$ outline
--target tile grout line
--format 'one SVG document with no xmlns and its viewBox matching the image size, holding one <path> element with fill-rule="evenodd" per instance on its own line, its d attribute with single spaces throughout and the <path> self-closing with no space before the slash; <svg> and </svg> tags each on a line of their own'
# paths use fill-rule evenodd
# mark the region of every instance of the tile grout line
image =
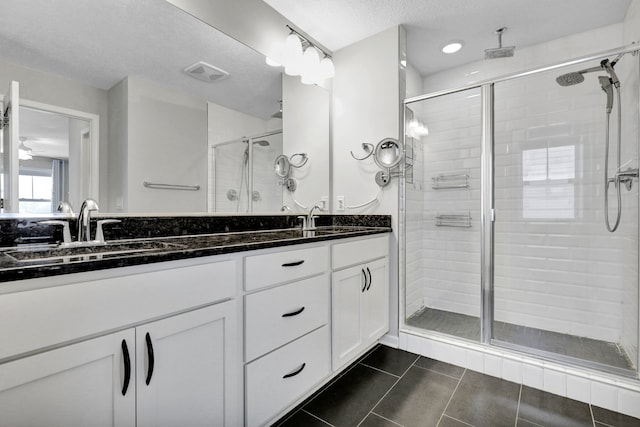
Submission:
<svg viewBox="0 0 640 427">
<path fill-rule="evenodd" d="M 373 412 L 373 409 L 370 413 L 370 415 L 375 415 L 398 426 L 400 427 L 404 427 L 403 425 L 396 422 L 381 415 L 377 413 Z M 366 417 L 365 418 L 366 420 Z"/>
<path fill-rule="evenodd" d="M 458 419 L 450 416 L 443 413 L 442 418 L 447 417 L 445 418 L 449 418 L 463 424 L 467 426 L 474 427 L 476 427 L 473 425 Z"/>
<path fill-rule="evenodd" d="M 591 403 L 589 403 L 589 408 L 592 420 L 592 426 L 595 427 L 595 417 L 593 411 L 593 409 Z"/>
<path fill-rule="evenodd" d="M 314 418 L 315 418 L 328 425 L 328 426 L 335 427 L 333 424 L 331 424 L 323 419 L 309 412 L 302 408 L 302 409 L 299 410 L 302 411 L 306 413 Z"/>
<path fill-rule="evenodd" d="M 463 373 L 458 381 L 458 383 L 455 388 L 450 397 L 438 421 L 437 425 L 439 425 L 445 415 L 445 413 L 453 398 L 463 378 L 467 371 L 466 367 Z"/>
<path fill-rule="evenodd" d="M 386 392 L 373 406 L 371 409 L 363 419 L 358 423 L 358 427 L 366 420 L 369 415 L 373 413 L 373 411 L 378 405 L 389 393 L 397 384 L 404 376 L 420 357 L 419 355 L 416 355 L 416 359 L 414 361 L 395 382 Z M 376 414 L 374 415 L 378 416 L 380 415 Z"/>
<path fill-rule="evenodd" d="M 437 371 L 419 366 L 415 364 L 415 368 L 438 374 L 456 380 L 460 380 L 460 378 Z"/>
<path fill-rule="evenodd" d="M 520 384 L 519 390 L 519 394 L 517 407 L 515 421 L 514 423 L 514 427 L 517 427 L 518 422 L 520 405 L 521 401 L 522 391 L 522 384 Z"/>
<path fill-rule="evenodd" d="M 375 367 L 362 363 L 360 363 L 360 365 L 377 371 L 383 373 L 387 374 L 396 378 L 400 378 L 402 377 L 392 373 L 391 373 Z"/>
</svg>

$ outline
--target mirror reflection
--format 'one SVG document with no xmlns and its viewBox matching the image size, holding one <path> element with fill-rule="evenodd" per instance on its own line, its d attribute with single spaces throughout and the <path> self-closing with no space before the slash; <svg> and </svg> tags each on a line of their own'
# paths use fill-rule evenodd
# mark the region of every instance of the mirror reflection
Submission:
<svg viewBox="0 0 640 427">
<path fill-rule="evenodd" d="M 317 86 L 308 87 L 281 74 L 281 70 L 267 66 L 262 55 L 164 1 L 142 0 L 134 2 L 98 0 L 82 5 L 70 0 L 6 1 L 0 19 L 0 36 L 5 41 L 0 48 L 0 88 L 3 92 L 3 113 L 9 104 L 9 86 L 13 80 L 19 85 L 17 132 L 3 132 L 2 198 L 16 200 L 15 206 L 7 202 L 2 212 L 41 213 L 54 211 L 62 200 L 77 209 L 87 196 L 97 199 L 102 212 L 279 212 L 286 205 L 293 210 L 312 205 L 328 195 L 328 91 Z M 308 167 L 295 178 L 300 182 L 294 195 L 281 183 L 273 168 L 277 156 L 312 151 Z M 21 112 L 31 102 L 49 106 L 40 115 Z M 25 32 L 21 21 L 39 28 L 38 32 Z M 319 132 L 308 122 L 327 124 L 327 130 Z M 143 182 L 170 184 L 170 189 L 143 185 Z M 182 186 L 199 190 L 183 191 Z"/>
</svg>

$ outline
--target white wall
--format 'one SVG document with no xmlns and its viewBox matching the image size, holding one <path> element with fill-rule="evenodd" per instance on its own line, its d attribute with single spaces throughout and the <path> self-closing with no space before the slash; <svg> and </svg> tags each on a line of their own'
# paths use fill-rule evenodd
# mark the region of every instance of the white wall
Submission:
<svg viewBox="0 0 640 427">
<path fill-rule="evenodd" d="M 302 212 L 319 203 L 322 197 L 329 198 L 329 174 L 330 170 L 329 159 L 330 155 L 329 144 L 330 129 L 329 120 L 330 96 L 327 90 L 315 85 L 305 85 L 300 83 L 300 78 L 284 75 L 283 82 L 283 154 L 290 156 L 296 153 L 305 153 L 309 156 L 307 163 L 299 168 L 292 168 L 291 177 L 297 181 L 297 190 L 292 193 L 283 188 L 283 203 L 294 211 Z M 294 161 L 301 160 L 297 156 Z"/>
<path fill-rule="evenodd" d="M 332 93 L 332 136 L 333 188 L 334 208 L 337 196 L 344 196 L 346 205 L 351 206 L 367 202 L 378 195 L 380 202 L 364 209 L 351 209 L 344 212 L 350 214 L 370 213 L 372 214 L 391 214 L 394 233 L 391 245 L 391 299 L 390 304 L 391 334 L 397 335 L 397 268 L 398 212 L 398 179 L 394 179 L 382 192 L 373 179 L 379 169 L 370 158 L 365 161 L 356 161 L 350 154 L 350 150 L 360 157 L 363 152 L 361 146 L 363 142 L 375 144 L 382 139 L 388 137 L 399 138 L 400 124 L 400 102 L 404 92 L 404 70 L 400 69 L 400 47 L 403 40 L 402 29 L 395 27 L 335 52 L 333 57 L 336 69 Z"/>
<path fill-rule="evenodd" d="M 126 153 L 126 179 L 122 180 L 120 188 L 111 188 L 109 206 L 115 206 L 117 201 L 122 198 L 124 212 L 202 212 L 206 210 L 207 194 L 207 106 L 205 101 L 134 76 L 129 76 L 125 85 L 118 88 L 127 94 L 114 91 L 112 99 L 127 102 L 119 105 L 110 105 L 114 109 L 126 107 L 126 141 L 120 133 L 121 140 L 114 146 L 115 152 L 111 154 L 114 161 Z M 150 189 L 143 186 L 144 181 L 157 183 L 201 186 L 198 191 Z M 123 124 L 123 116 L 113 118 Z"/>
</svg>

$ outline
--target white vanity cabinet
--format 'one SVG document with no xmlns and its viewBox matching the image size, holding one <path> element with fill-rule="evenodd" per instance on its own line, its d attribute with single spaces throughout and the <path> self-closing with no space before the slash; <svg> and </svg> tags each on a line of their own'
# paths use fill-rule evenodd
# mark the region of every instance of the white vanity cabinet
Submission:
<svg viewBox="0 0 640 427">
<path fill-rule="evenodd" d="M 265 425 L 330 375 L 330 305 L 329 244 L 324 244 L 311 247 L 272 251 L 245 257 L 245 361 L 245 424 L 252 427 Z"/>
<path fill-rule="evenodd" d="M 389 323 L 389 285 L 388 236 L 386 236 L 335 244 L 332 248 L 332 264 L 333 268 L 332 279 L 332 367 L 334 371 L 352 361 L 387 332 Z"/>
<path fill-rule="evenodd" d="M 24 358 L 0 365 L 0 427 L 62 426 L 135 426 L 135 399 L 136 387 L 133 372 L 135 360 L 135 331 L 130 329 Z M 124 354 L 128 355 L 128 369 L 125 369 Z"/>
<path fill-rule="evenodd" d="M 235 301 L 229 301 L 136 327 L 136 375 L 137 427 L 179 426 L 235 426 L 230 420 L 225 420 L 225 383 L 232 379 L 226 371 L 230 357 L 238 357 L 232 350 L 236 342 Z"/>
<path fill-rule="evenodd" d="M 236 261 L 224 261 L 182 267 L 179 261 L 162 266 L 169 269 L 84 281 L 66 285 L 0 295 L 0 309 L 6 317 L 0 325 L 0 337 L 7 345 L 1 352 L 8 361 L 0 365 L 0 426 L 58 425 L 63 426 L 236 426 L 242 423 L 240 342 L 237 300 L 232 299 L 236 292 Z M 128 272 L 141 270 L 127 267 Z M 5 340 L 8 335 L 16 339 Z M 11 328 L 19 330 L 19 336 Z"/>
</svg>

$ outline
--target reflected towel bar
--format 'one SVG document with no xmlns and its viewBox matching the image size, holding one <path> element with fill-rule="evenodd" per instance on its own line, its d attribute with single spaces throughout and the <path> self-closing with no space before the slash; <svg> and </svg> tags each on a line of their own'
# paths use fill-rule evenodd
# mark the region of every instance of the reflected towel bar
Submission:
<svg viewBox="0 0 640 427">
<path fill-rule="evenodd" d="M 143 182 L 144 187 L 155 189 L 179 190 L 193 191 L 197 191 L 200 189 L 200 185 L 187 185 L 173 184 L 153 183 L 146 181 Z"/>
</svg>

